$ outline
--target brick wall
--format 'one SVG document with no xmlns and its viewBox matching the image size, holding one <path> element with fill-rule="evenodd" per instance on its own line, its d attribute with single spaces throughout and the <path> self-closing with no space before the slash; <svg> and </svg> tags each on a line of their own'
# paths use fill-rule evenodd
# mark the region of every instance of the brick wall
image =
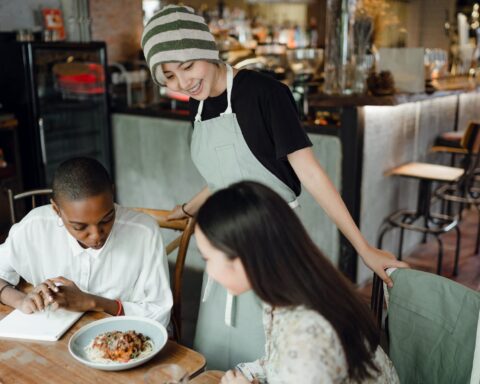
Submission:
<svg viewBox="0 0 480 384">
<path fill-rule="evenodd" d="M 143 29 L 142 10 L 142 0 L 89 0 L 91 22 L 92 40 L 101 40 L 107 42 L 108 58 L 109 62 L 132 60 L 137 58 L 138 53 L 140 49 L 140 40 Z"/>
</svg>

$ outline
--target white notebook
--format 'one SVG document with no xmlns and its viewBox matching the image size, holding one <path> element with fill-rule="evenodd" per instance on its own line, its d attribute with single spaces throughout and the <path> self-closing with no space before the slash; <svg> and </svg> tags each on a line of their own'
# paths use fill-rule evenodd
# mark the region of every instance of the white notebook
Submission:
<svg viewBox="0 0 480 384">
<path fill-rule="evenodd" d="M 0 337 L 5 338 L 28 339 L 33 340 L 56 341 L 82 316 L 83 312 L 73 312 L 61 309 L 55 311 L 43 312 L 39 312 L 31 314 L 25 314 L 18 310 L 14 310 L 0 321 Z"/>
</svg>

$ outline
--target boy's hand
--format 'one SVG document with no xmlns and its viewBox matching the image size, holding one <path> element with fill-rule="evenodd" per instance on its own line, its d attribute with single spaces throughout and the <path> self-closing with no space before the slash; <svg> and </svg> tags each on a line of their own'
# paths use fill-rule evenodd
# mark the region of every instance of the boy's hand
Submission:
<svg viewBox="0 0 480 384">
<path fill-rule="evenodd" d="M 93 309 L 94 303 L 90 295 L 80 290 L 74 282 L 63 277 L 57 277 L 48 280 L 57 285 L 58 292 L 56 292 L 53 298 L 52 309 L 63 308 L 72 311 L 85 312 Z"/>
<path fill-rule="evenodd" d="M 41 311 L 49 304 L 45 303 L 44 299 L 41 293 L 32 291 L 25 296 L 17 308 L 24 313 L 30 314 Z"/>
<path fill-rule="evenodd" d="M 25 313 L 30 314 L 36 312 L 43 311 L 48 305 L 53 304 L 53 295 L 59 290 L 52 281 L 46 279 L 46 281 L 33 288 L 32 291 L 25 295 L 18 309 Z"/>
</svg>

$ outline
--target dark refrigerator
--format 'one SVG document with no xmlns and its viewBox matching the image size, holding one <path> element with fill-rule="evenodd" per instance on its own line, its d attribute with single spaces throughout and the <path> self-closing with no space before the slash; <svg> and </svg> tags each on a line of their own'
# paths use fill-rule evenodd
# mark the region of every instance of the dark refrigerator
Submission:
<svg viewBox="0 0 480 384">
<path fill-rule="evenodd" d="M 6 110 L 14 114 L 19 121 L 18 132 L 23 190 L 50 187 L 54 171 L 61 162 L 72 157 L 85 156 L 97 159 L 111 172 L 111 135 L 107 75 L 106 47 L 104 42 L 73 43 L 0 42 L 0 102 Z"/>
</svg>

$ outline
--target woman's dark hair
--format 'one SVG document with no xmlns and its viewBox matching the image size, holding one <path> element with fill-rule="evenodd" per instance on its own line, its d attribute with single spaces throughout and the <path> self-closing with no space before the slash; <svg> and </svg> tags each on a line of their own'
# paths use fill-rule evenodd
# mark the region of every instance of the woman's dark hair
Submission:
<svg viewBox="0 0 480 384">
<path fill-rule="evenodd" d="M 302 305 L 317 312 L 327 319 L 334 328 L 340 339 L 346 356 L 349 377 L 359 382 L 379 371 L 372 359 L 379 344 L 379 334 L 372 315 L 366 304 L 362 302 L 347 280 L 336 269 L 312 241 L 296 214 L 280 196 L 267 187 L 255 182 L 245 181 L 234 184 L 212 195 L 199 210 L 197 217 L 197 224 L 213 246 L 223 251 L 231 259 L 240 258 L 254 292 L 265 302 L 273 306 L 284 307 Z"/>
</svg>

